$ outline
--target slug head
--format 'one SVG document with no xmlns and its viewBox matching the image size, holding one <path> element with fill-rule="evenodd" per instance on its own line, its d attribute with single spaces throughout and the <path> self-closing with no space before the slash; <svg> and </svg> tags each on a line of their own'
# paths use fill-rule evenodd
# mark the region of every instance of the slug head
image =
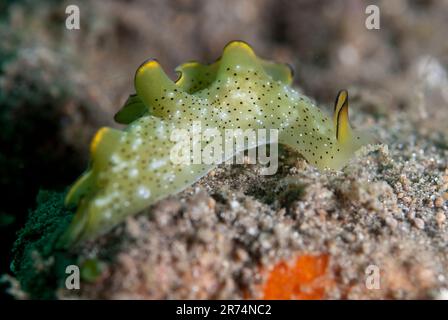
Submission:
<svg viewBox="0 0 448 320">
<path fill-rule="evenodd" d="M 354 130 L 351 126 L 349 120 L 349 113 L 348 94 L 347 90 L 344 89 L 339 91 L 335 101 L 333 119 L 335 135 L 340 146 L 341 152 L 335 163 L 341 163 L 340 167 L 342 167 L 347 161 L 353 157 L 353 154 L 363 146 L 375 142 L 374 136 L 366 132 L 362 132 L 358 130 Z"/>
</svg>

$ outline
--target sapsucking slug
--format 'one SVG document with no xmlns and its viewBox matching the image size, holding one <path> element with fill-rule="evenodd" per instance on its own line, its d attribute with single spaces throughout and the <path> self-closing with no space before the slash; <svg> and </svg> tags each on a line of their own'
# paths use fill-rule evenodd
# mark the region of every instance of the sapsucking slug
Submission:
<svg viewBox="0 0 448 320">
<path fill-rule="evenodd" d="M 59 242 L 60 246 L 67 248 L 87 239 L 92 239 L 108 231 L 129 216 L 135 214 L 159 200 L 186 188 L 205 175 L 229 156 L 219 155 L 217 163 L 177 163 L 172 161 L 171 154 L 177 142 L 172 139 L 173 131 L 191 133 L 194 123 L 200 123 L 202 128 L 213 128 L 219 132 L 229 129 L 278 130 L 278 143 L 287 145 L 300 152 L 309 163 L 321 170 L 340 170 L 360 147 L 371 142 L 370 136 L 350 128 L 348 113 L 348 92 L 342 89 L 336 98 L 333 119 L 328 118 L 310 99 L 291 88 L 292 72 L 286 64 L 270 62 L 257 57 L 249 45 L 240 41 L 233 41 L 225 47 L 221 58 L 209 65 L 191 62 L 179 66 L 176 70 L 180 75 L 178 81 L 173 81 L 165 74 L 157 60 L 148 60 L 139 67 L 135 75 L 135 94 L 130 96 L 123 107 L 115 116 L 116 121 L 128 126 L 123 130 L 101 128 L 92 140 L 90 148 L 91 160 L 88 169 L 72 186 L 66 198 L 66 206 L 77 206 L 75 217 Z M 195 145 L 185 136 L 188 148 L 198 147 L 202 150 L 207 147 L 209 141 L 202 141 Z M 244 148 L 253 148 L 266 143 L 262 141 Z"/>
</svg>

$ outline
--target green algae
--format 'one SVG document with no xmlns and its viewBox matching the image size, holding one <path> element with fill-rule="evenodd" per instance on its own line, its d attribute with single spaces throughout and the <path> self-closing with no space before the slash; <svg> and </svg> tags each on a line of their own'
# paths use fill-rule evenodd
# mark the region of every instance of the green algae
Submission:
<svg viewBox="0 0 448 320">
<path fill-rule="evenodd" d="M 86 281 L 91 283 L 94 282 L 100 277 L 104 270 L 104 263 L 97 259 L 87 259 L 82 263 L 81 268 L 81 276 L 82 280 Z"/>
<path fill-rule="evenodd" d="M 30 298 L 41 299 L 50 299 L 55 298 L 55 293 L 56 289 L 62 286 L 66 277 L 65 270 L 66 266 L 76 262 L 76 256 L 68 252 L 54 250 L 56 241 L 68 225 L 71 219 L 73 213 L 64 207 L 63 203 L 65 192 L 43 191 L 42 189 L 37 196 L 37 205 L 35 210 L 30 211 L 28 219 L 23 229 L 18 232 L 18 236 L 13 248 L 13 260 L 11 264 L 11 269 L 19 281 L 22 289 L 27 292 Z"/>
</svg>

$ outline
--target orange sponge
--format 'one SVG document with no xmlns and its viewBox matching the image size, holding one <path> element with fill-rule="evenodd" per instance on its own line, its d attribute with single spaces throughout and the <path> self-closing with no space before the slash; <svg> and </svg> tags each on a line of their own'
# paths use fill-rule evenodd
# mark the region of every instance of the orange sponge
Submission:
<svg viewBox="0 0 448 320">
<path fill-rule="evenodd" d="M 323 299 L 327 289 L 334 285 L 328 273 L 329 256 L 325 254 L 320 255 L 303 255 L 299 256 L 292 262 L 280 261 L 269 274 L 266 282 L 263 287 L 263 299 L 289 299 L 310 300 Z"/>
</svg>

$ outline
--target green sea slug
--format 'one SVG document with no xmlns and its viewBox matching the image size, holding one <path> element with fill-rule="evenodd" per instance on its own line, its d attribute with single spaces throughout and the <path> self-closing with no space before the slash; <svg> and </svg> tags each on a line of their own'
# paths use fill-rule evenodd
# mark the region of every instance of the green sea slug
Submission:
<svg viewBox="0 0 448 320">
<path fill-rule="evenodd" d="M 333 121 L 322 113 L 311 100 L 291 88 L 292 72 L 288 66 L 260 59 L 246 43 L 234 40 L 225 47 L 221 58 L 209 65 L 192 62 L 186 63 L 175 69 L 181 75 L 175 83 L 166 75 L 156 60 L 148 60 L 139 67 L 135 76 L 136 94 L 130 96 L 122 109 L 114 116 L 117 122 L 128 125 L 123 131 L 110 128 L 101 128 L 90 143 L 91 161 L 88 169 L 73 185 L 66 198 L 66 206 L 77 206 L 77 212 L 70 226 L 58 243 L 66 248 L 88 239 L 92 239 L 108 231 L 129 216 L 134 214 L 165 197 L 185 189 L 214 168 L 217 163 L 174 163 L 170 155 L 177 142 L 171 138 L 174 131 L 192 133 L 193 124 L 199 122 L 203 128 L 215 128 L 219 132 L 229 129 L 278 130 L 278 143 L 285 144 L 300 152 L 307 161 L 321 170 L 342 168 L 360 147 L 370 142 L 369 136 L 351 129 L 348 118 L 348 93 L 344 90 L 340 91 L 336 99 Z M 252 148 L 268 142 L 264 141 L 252 145 L 246 144 L 243 148 Z M 199 145 L 202 150 L 207 147 L 209 141 L 201 141 Z M 228 156 L 218 155 L 222 163 Z M 185 135 L 184 140 L 188 144 L 192 139 Z M 191 149 L 199 146 L 191 142 Z M 234 153 L 242 151 L 234 149 Z"/>
</svg>

